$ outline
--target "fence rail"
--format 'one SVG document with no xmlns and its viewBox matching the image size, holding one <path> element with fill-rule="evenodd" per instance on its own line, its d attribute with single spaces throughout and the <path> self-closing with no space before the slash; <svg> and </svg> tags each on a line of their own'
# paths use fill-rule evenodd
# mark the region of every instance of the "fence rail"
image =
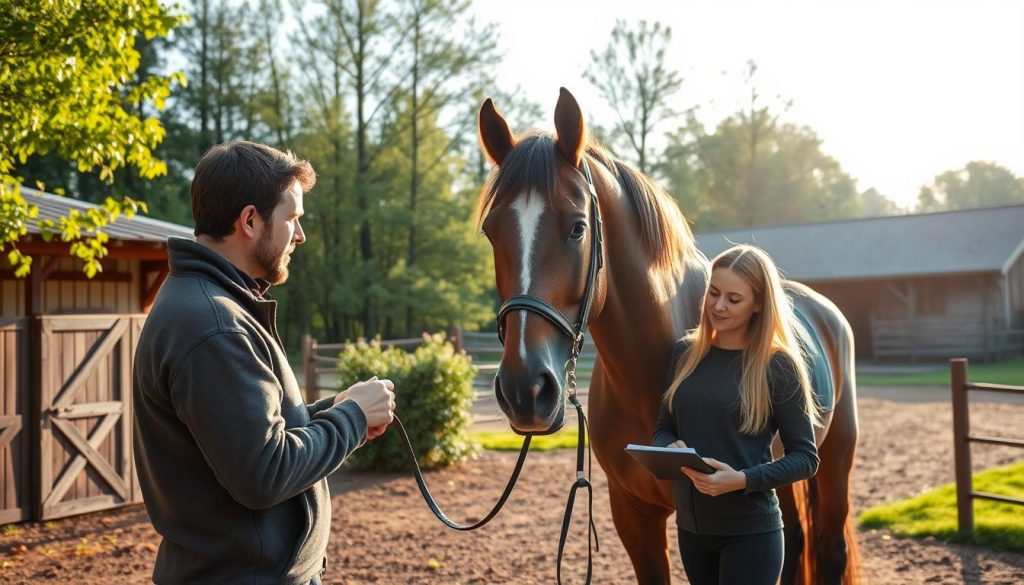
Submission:
<svg viewBox="0 0 1024 585">
<path fill-rule="evenodd" d="M 994 323 L 981 322 L 977 320 L 945 317 L 918 317 L 914 319 L 884 319 L 872 317 L 871 322 L 872 347 L 874 358 L 889 358 L 931 359 L 953 356 L 968 356 L 992 360 L 1018 355 L 1024 351 L 1024 329 L 1003 329 Z"/>
<path fill-rule="evenodd" d="M 491 384 L 500 362 L 503 348 L 494 332 L 466 332 L 457 327 L 448 332 L 448 338 L 457 350 L 464 350 L 472 359 L 477 371 L 473 386 L 478 396 L 482 393 L 490 392 Z M 303 337 L 303 369 L 305 376 L 306 401 L 311 402 L 319 398 L 322 390 L 337 390 L 337 384 L 332 384 L 341 352 L 355 344 L 351 343 L 321 343 L 309 335 Z M 588 387 L 596 355 L 596 349 L 591 338 L 586 335 L 582 352 L 578 361 L 577 380 L 581 390 Z M 381 340 L 381 346 L 413 350 L 425 341 L 421 338 Z"/>
<path fill-rule="evenodd" d="M 1024 394 L 1024 386 L 1017 386 L 983 383 L 972 383 L 968 381 L 968 360 L 964 358 L 950 359 L 954 441 L 954 457 L 957 495 L 958 527 L 959 534 L 964 537 L 970 536 L 974 529 L 973 499 L 982 499 L 1024 506 L 1024 499 L 1016 498 L 973 490 L 972 477 L 970 443 L 977 443 L 1024 448 L 1024 440 L 1015 438 L 991 437 L 971 434 L 970 429 L 968 392 L 972 390 L 1020 394 Z"/>
</svg>

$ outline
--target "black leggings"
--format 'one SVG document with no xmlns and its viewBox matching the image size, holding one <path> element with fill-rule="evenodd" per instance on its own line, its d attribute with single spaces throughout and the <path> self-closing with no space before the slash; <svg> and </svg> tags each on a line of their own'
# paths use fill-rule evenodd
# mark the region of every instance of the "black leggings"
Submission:
<svg viewBox="0 0 1024 585">
<path fill-rule="evenodd" d="M 730 536 L 702 535 L 679 529 L 679 543 L 682 560 L 687 577 L 692 585 L 775 585 L 780 577 L 783 561 L 784 548 L 782 530 L 758 534 Z"/>
</svg>

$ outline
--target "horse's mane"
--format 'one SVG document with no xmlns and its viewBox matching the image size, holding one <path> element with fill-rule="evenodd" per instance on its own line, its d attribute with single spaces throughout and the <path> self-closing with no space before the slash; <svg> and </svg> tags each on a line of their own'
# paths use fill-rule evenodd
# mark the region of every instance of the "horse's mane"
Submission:
<svg viewBox="0 0 1024 585">
<path fill-rule="evenodd" d="M 654 269 L 678 279 L 683 275 L 686 260 L 695 250 L 693 235 L 677 204 L 664 189 L 648 177 L 616 158 L 594 139 L 587 139 L 586 154 L 603 166 L 613 175 L 636 213 L 642 237 L 642 243 Z M 502 198 L 518 194 L 535 192 L 547 196 L 550 201 L 556 192 L 556 171 L 557 153 L 554 139 L 550 134 L 534 132 L 520 138 L 484 186 L 476 205 L 475 220 L 479 226 L 488 212 Z"/>
</svg>

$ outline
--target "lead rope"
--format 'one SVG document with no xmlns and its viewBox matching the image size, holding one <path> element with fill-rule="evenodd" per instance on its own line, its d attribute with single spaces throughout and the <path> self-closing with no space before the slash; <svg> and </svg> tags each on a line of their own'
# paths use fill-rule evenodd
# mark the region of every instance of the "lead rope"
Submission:
<svg viewBox="0 0 1024 585">
<path fill-rule="evenodd" d="M 566 366 L 568 400 L 576 408 L 578 419 L 578 436 L 576 470 L 576 479 L 570 490 L 564 514 L 559 541 L 556 569 L 557 585 L 561 585 L 561 566 L 564 548 L 569 530 L 576 492 L 580 487 L 585 487 L 588 493 L 588 547 L 587 570 L 585 583 L 590 585 L 592 577 L 592 559 L 594 551 L 599 552 L 599 541 L 593 519 L 593 489 L 588 477 L 592 469 L 592 452 L 586 444 L 588 425 L 587 421 L 577 397 L 576 388 L 576 363 L 583 344 L 583 335 L 581 332 L 576 341 L 572 356 Z M 588 471 L 584 472 L 584 448 L 588 451 Z"/>
<path fill-rule="evenodd" d="M 399 417 L 395 414 L 393 423 L 397 428 L 406 453 L 411 464 L 416 482 L 423 497 L 428 506 L 437 518 L 450 528 L 461 531 L 469 531 L 479 528 L 489 522 L 500 510 L 510 495 L 518 478 L 530 446 L 532 435 L 525 435 L 521 450 L 513 472 L 500 498 L 488 514 L 480 520 L 472 524 L 461 524 L 453 521 L 445 515 L 429 491 L 417 461 L 415 453 L 407 433 Z"/>
</svg>

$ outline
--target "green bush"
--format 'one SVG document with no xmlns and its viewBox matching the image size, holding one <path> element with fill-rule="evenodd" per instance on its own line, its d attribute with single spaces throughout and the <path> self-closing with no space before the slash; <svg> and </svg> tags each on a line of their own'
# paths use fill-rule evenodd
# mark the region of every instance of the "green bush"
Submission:
<svg viewBox="0 0 1024 585">
<path fill-rule="evenodd" d="M 396 413 L 401 419 L 412 442 L 419 465 L 423 468 L 446 467 L 474 453 L 475 447 L 468 437 L 469 411 L 473 396 L 472 383 L 476 373 L 469 357 L 463 352 L 457 352 L 440 334 L 424 336 L 424 343 L 411 353 L 395 348 L 383 349 L 378 339 L 369 343 L 362 341 L 340 353 L 338 368 L 342 381 L 340 390 L 374 375 L 395 382 Z M 397 429 L 390 428 L 383 435 L 363 446 L 348 459 L 349 465 L 359 469 L 406 470 L 410 466 Z"/>
</svg>

